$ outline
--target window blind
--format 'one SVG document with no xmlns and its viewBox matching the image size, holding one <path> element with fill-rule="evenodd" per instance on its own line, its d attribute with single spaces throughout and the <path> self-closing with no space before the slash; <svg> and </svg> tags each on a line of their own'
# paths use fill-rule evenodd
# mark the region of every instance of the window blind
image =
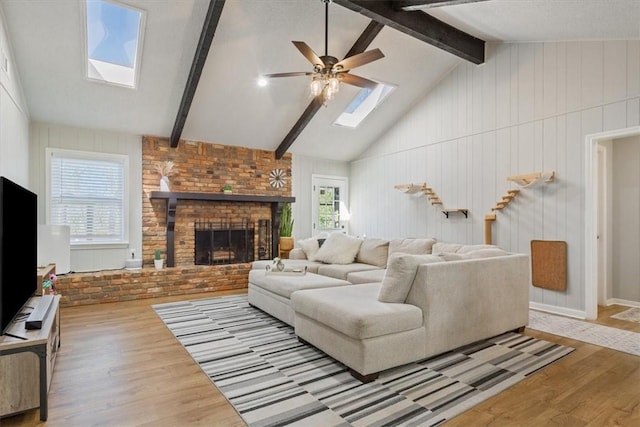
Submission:
<svg viewBox="0 0 640 427">
<path fill-rule="evenodd" d="M 50 177 L 49 222 L 53 225 L 69 225 L 72 243 L 110 243 L 123 242 L 125 238 L 124 226 L 125 204 L 125 162 L 119 155 L 112 158 L 92 157 L 91 153 L 65 152 L 52 152 L 49 165 Z"/>
</svg>

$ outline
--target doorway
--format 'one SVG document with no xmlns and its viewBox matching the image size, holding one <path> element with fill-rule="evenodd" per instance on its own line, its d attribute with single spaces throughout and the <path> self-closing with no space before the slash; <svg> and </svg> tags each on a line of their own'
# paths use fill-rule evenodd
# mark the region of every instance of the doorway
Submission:
<svg viewBox="0 0 640 427">
<path fill-rule="evenodd" d="M 312 231 L 314 235 L 321 233 L 330 233 L 336 231 L 340 231 L 348 234 L 348 222 L 349 218 L 348 205 L 348 178 L 337 176 L 312 175 Z"/>
<path fill-rule="evenodd" d="M 598 314 L 598 302 L 606 299 L 606 295 L 599 292 L 606 292 L 610 275 L 607 268 L 610 241 L 607 194 L 610 158 L 609 151 L 611 146 L 610 141 L 617 139 L 640 135 L 640 126 L 633 127 L 589 135 L 586 137 L 585 164 L 585 289 L 584 297 L 585 309 L 585 317 L 590 320 L 596 319 Z M 600 286 L 600 280 L 604 280 L 603 286 Z"/>
</svg>

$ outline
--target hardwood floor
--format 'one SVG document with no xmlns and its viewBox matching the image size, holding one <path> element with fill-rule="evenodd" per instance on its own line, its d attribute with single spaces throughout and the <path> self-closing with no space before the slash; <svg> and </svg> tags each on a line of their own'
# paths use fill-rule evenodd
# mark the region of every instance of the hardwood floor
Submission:
<svg viewBox="0 0 640 427">
<path fill-rule="evenodd" d="M 0 420 L 1 427 L 26 426 L 119 426 L 245 426 L 241 419 L 155 314 L 150 305 L 184 299 L 193 299 L 237 293 L 226 292 L 87 306 L 61 308 L 62 343 L 56 364 L 49 399 L 49 420 L 45 423 L 39 422 L 39 411 L 35 410 Z M 640 426 L 640 357 L 528 329 L 525 334 L 576 348 L 572 354 L 448 422 L 447 426 Z M 610 315 L 627 308 L 613 305 L 603 309 L 596 323 L 640 332 L 640 324 L 610 319 Z"/>
</svg>

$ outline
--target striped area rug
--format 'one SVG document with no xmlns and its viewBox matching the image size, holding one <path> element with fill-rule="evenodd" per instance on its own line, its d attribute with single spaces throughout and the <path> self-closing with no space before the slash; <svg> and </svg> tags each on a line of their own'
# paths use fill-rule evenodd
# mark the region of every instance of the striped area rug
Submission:
<svg viewBox="0 0 640 427">
<path fill-rule="evenodd" d="M 511 386 L 571 352 L 572 348 L 513 333 L 506 334 L 429 359 L 383 372 L 376 381 L 364 384 L 352 377 L 346 367 L 312 346 L 299 342 L 290 326 L 249 305 L 246 294 L 156 305 L 152 306 L 158 315 L 249 426 L 397 426 L 401 425 L 430 426 L 438 425 Z"/>
</svg>

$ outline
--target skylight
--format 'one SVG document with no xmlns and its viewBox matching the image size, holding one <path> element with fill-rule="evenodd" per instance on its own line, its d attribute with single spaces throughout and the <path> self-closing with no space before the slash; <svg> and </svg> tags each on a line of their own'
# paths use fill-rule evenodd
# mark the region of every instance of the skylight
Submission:
<svg viewBox="0 0 640 427">
<path fill-rule="evenodd" d="M 91 79 L 135 88 L 137 83 L 137 75 L 140 57 L 144 20 L 144 12 L 134 8 L 106 0 L 86 0 L 86 29 L 87 77 Z"/>
<path fill-rule="evenodd" d="M 383 83 L 379 83 L 374 89 L 362 88 L 352 102 L 348 105 L 344 112 L 334 121 L 335 125 L 353 128 L 356 128 L 375 108 L 382 103 L 385 98 L 396 88 L 394 86 Z"/>
</svg>

